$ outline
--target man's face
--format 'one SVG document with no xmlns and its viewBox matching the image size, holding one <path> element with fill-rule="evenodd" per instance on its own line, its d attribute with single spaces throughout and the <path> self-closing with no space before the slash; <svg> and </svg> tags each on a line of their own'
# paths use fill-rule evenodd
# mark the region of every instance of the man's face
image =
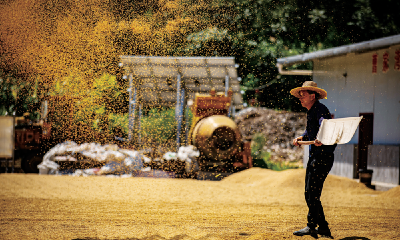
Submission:
<svg viewBox="0 0 400 240">
<path fill-rule="evenodd" d="M 310 109 L 314 103 L 315 98 L 315 94 L 309 94 L 306 90 L 305 92 L 304 90 L 299 92 L 300 97 L 299 99 L 301 103 L 302 106 L 308 109 Z"/>
</svg>

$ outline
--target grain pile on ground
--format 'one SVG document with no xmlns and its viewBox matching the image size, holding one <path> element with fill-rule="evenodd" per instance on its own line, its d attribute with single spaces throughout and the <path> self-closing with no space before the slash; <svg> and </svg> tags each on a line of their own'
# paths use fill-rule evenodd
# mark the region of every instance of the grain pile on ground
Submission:
<svg viewBox="0 0 400 240">
<path fill-rule="evenodd" d="M 242 110 L 235 116 L 235 121 L 239 128 L 243 137 L 246 138 L 250 138 L 255 134 L 260 133 L 267 137 L 264 150 L 271 152 L 271 160 L 276 161 L 302 161 L 303 152 L 302 148 L 295 147 L 292 143 L 292 140 L 296 137 L 304 133 L 306 126 L 306 113 L 302 113 L 282 111 L 277 111 L 272 109 L 262 108 L 255 108 L 253 107 Z"/>
<path fill-rule="evenodd" d="M 299 169 L 276 172 L 267 169 L 253 168 L 232 175 L 221 181 L 200 181 L 189 179 L 119 178 L 95 177 L 77 177 L 46 175 L 14 174 L 0 174 L 0 181 L 2 185 L 0 193 L 1 208 L 0 213 L 0 239 L 144 239 L 148 240 L 172 239 L 177 240 L 212 239 L 313 239 L 309 236 L 297 237 L 291 233 L 305 226 L 307 209 L 303 195 L 305 169 Z M 327 179 L 322 196 L 325 211 L 335 239 L 400 239 L 400 187 L 384 192 L 374 191 L 355 181 L 330 175 Z"/>
</svg>

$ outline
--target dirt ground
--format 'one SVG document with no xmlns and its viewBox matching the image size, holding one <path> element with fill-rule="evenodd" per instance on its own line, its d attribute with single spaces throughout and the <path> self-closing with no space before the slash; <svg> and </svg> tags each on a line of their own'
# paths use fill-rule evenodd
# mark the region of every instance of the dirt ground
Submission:
<svg viewBox="0 0 400 240">
<path fill-rule="evenodd" d="M 313 239 L 309 236 L 299 237 L 292 235 L 293 231 L 303 228 L 306 224 L 307 209 L 303 194 L 305 170 L 300 169 L 278 172 L 257 168 L 253 168 L 233 175 L 221 181 L 201 181 L 186 179 L 83 177 L 59 176 L 24 174 L 0 174 L 0 239 L 162 239 L 181 240 L 206 239 Z M 350 240 L 383 239 L 400 239 L 400 186 L 384 192 L 374 191 L 353 180 L 330 175 L 327 179 L 322 196 L 322 201 L 334 238 Z"/>
</svg>

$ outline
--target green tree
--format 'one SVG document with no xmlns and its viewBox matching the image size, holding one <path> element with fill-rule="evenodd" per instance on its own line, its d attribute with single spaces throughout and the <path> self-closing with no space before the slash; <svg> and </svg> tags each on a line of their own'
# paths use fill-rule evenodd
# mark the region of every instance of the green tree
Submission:
<svg viewBox="0 0 400 240">
<path fill-rule="evenodd" d="M 59 1 L 47 0 L 30 1 L 18 0 L 8 0 L 0 2 L 0 12 L 2 19 L 0 26 L 0 66 L 7 74 L 14 71 L 16 77 L 33 83 L 38 80 L 38 86 L 44 86 L 43 91 L 73 76 L 82 80 L 81 89 L 90 89 L 94 80 L 106 73 L 116 76 L 120 87 L 127 88 L 118 64 L 120 55 L 183 56 L 234 56 L 240 66 L 238 71 L 243 80 L 242 87 L 246 91 L 245 100 L 255 97 L 255 89 L 259 89 L 260 99 L 264 106 L 282 109 L 303 110 L 290 96 L 289 90 L 310 78 L 295 76 L 279 76 L 275 65 L 278 58 L 391 35 L 399 33 L 400 20 L 397 16 L 400 11 L 400 2 L 395 0 L 330 0 L 316 1 L 294 0 L 283 1 L 271 0 L 155 0 L 148 1 L 140 0 L 81 1 L 63 0 Z M 292 67 L 302 69 L 312 69 L 310 63 Z"/>
<path fill-rule="evenodd" d="M 38 110 L 40 105 L 39 101 L 38 92 L 38 79 L 34 82 L 26 82 L 9 74 L 5 74 L 2 70 L 0 73 L 0 115 L 12 115 L 21 116 L 25 113 L 29 113 L 29 118 L 32 120 L 38 120 L 39 116 Z"/>
<path fill-rule="evenodd" d="M 275 65 L 278 58 L 364 41 L 400 33 L 400 20 L 397 16 L 400 9 L 400 1 L 385 0 L 385 10 L 380 2 L 373 0 L 352 0 L 318 1 L 292 0 L 287 1 L 265 0 L 222 0 L 213 2 L 218 6 L 218 10 L 214 14 L 214 24 L 213 32 L 218 33 L 224 33 L 224 44 L 219 44 L 221 34 L 209 34 L 204 38 L 194 38 L 202 44 L 193 44 L 193 36 L 205 36 L 204 32 L 192 33 L 187 40 L 191 43 L 187 46 L 194 46 L 209 48 L 218 44 L 218 51 L 196 49 L 198 53 L 205 53 L 216 56 L 221 54 L 235 56 L 236 62 L 240 64 L 239 74 L 242 78 L 243 89 L 247 90 L 244 99 L 254 98 L 256 93 L 255 89 L 259 89 L 261 101 L 267 107 L 300 111 L 302 110 L 301 106 L 290 97 L 289 90 L 312 77 L 296 76 L 279 76 Z M 312 69 L 312 63 L 292 66 L 298 69 Z"/>
</svg>

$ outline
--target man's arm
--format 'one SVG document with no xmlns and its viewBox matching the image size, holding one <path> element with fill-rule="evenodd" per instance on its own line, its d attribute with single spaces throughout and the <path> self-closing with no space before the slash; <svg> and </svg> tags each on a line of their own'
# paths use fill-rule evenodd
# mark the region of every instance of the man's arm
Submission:
<svg viewBox="0 0 400 240">
<path fill-rule="evenodd" d="M 293 145 L 298 146 L 299 146 L 301 145 L 297 142 L 300 141 L 308 140 L 308 134 L 306 129 L 305 132 L 300 136 L 294 139 L 293 140 Z"/>
<path fill-rule="evenodd" d="M 298 137 L 292 140 L 294 141 L 292 143 L 294 144 L 292 145 L 299 146 L 301 145 L 297 142 L 299 141 L 302 141 L 303 137 L 304 136 L 300 136 Z"/>
<path fill-rule="evenodd" d="M 322 146 L 323 145 L 320 141 L 316 139 L 314 142 L 315 142 L 314 145 L 317 146 Z"/>
</svg>

